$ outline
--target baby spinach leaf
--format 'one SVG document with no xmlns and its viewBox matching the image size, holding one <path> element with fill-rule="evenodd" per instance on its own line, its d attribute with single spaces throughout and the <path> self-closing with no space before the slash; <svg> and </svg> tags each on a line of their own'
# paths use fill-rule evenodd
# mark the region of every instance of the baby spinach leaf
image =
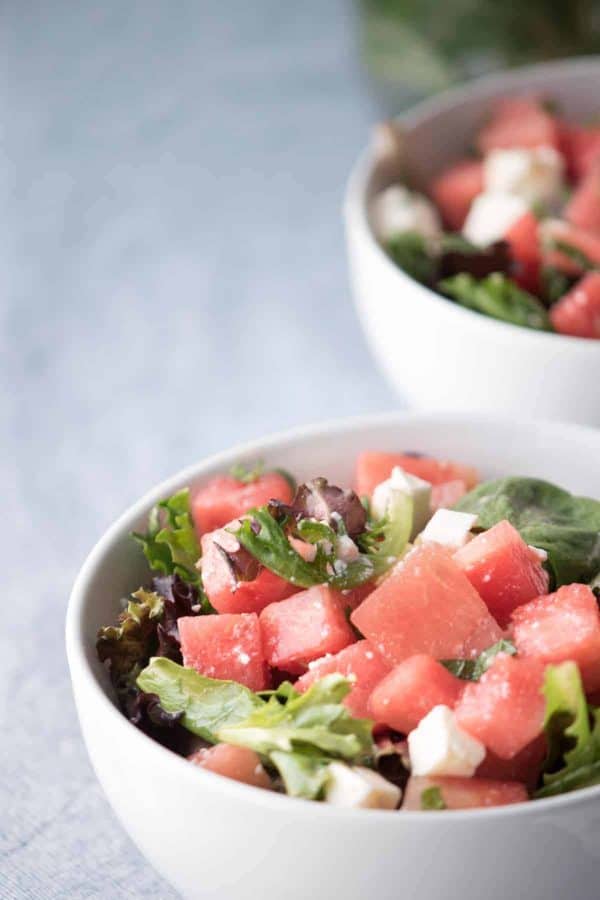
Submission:
<svg viewBox="0 0 600 900">
<path fill-rule="evenodd" d="M 432 785 L 422 791 L 420 796 L 421 810 L 425 811 L 434 810 L 443 810 L 448 809 L 446 805 L 439 787 L 435 785 Z"/>
<path fill-rule="evenodd" d="M 442 279 L 438 284 L 439 289 L 465 307 L 506 322 L 538 330 L 553 330 L 547 311 L 537 298 L 521 289 L 503 273 L 495 272 L 479 280 L 467 273 L 463 272 L 449 278 Z"/>
<path fill-rule="evenodd" d="M 425 239 L 422 234 L 414 231 L 406 231 L 396 235 L 387 241 L 386 248 L 388 253 L 395 263 L 410 276 L 421 283 L 426 284 L 432 283 L 436 270 L 436 262 L 433 256 L 429 251 Z"/>
<path fill-rule="evenodd" d="M 492 664 L 497 654 L 502 653 L 513 655 L 517 654 L 516 648 L 512 642 L 506 639 L 502 639 L 495 644 L 483 651 L 477 659 L 459 659 L 441 660 L 442 664 L 454 675 L 464 680 L 474 681 L 478 681 Z"/>
<path fill-rule="evenodd" d="M 243 685 L 233 682 L 208 678 L 189 668 L 184 667 L 166 658 L 152 658 L 149 664 L 138 676 L 137 685 L 141 690 L 158 696 L 162 707 L 167 713 L 182 714 L 181 723 L 186 729 L 213 743 L 217 741 L 216 734 L 226 724 L 232 725 L 244 720 L 258 707 L 266 705 L 262 699 Z"/>
<path fill-rule="evenodd" d="M 546 668 L 544 688 L 546 707 L 544 726 L 548 744 L 548 750 L 542 787 L 536 792 L 536 797 L 546 797 L 566 792 L 577 788 L 600 783 L 600 710 L 588 707 L 579 670 L 575 663 L 570 661 Z"/>
<path fill-rule="evenodd" d="M 151 510 L 148 520 L 148 528 L 145 534 L 133 532 L 133 537 L 140 543 L 152 571 L 167 575 L 179 574 L 183 579 L 191 584 L 200 585 L 200 575 L 195 565 L 201 554 L 190 512 L 189 497 L 189 489 L 186 488 L 166 499 L 161 501 Z"/>
<path fill-rule="evenodd" d="M 600 501 L 576 496 L 546 481 L 530 478 L 511 477 L 483 483 L 459 500 L 454 509 L 477 514 L 479 527 L 486 530 L 505 518 L 517 529 L 526 542 L 547 551 L 550 565 L 556 586 L 576 582 L 589 582 L 600 569 Z"/>
</svg>

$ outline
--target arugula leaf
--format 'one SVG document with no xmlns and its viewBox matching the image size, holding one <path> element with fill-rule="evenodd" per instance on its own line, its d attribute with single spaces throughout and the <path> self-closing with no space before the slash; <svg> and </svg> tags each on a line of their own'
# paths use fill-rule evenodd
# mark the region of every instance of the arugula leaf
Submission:
<svg viewBox="0 0 600 900">
<path fill-rule="evenodd" d="M 496 656 L 500 653 L 505 653 L 511 655 L 515 655 L 517 651 L 515 645 L 510 641 L 502 638 L 500 641 L 483 651 L 477 659 L 458 659 L 442 660 L 441 664 L 445 666 L 452 674 L 464 680 L 474 681 L 478 681 L 492 664 Z"/>
<path fill-rule="evenodd" d="M 151 510 L 148 521 L 148 529 L 146 534 L 133 532 L 132 536 L 140 543 L 152 571 L 168 575 L 178 574 L 186 581 L 197 586 L 200 585 L 200 576 L 195 566 L 201 554 L 190 512 L 189 499 L 189 489 L 186 488 L 166 499 L 161 501 Z"/>
<path fill-rule="evenodd" d="M 433 785 L 421 791 L 420 802 L 422 811 L 437 810 L 443 810 L 448 809 L 446 805 L 439 787 L 435 785 Z"/>
<path fill-rule="evenodd" d="M 318 755 L 312 755 L 308 753 L 273 751 L 270 755 L 270 760 L 282 777 L 287 795 L 312 800 L 321 799 L 328 776 L 329 759 Z"/>
<path fill-rule="evenodd" d="M 521 289 L 503 273 L 495 272 L 482 279 L 478 280 L 471 275 L 465 272 L 441 280 L 438 284 L 439 289 L 467 308 L 506 322 L 538 330 L 553 330 L 547 311 L 537 298 Z"/>
<path fill-rule="evenodd" d="M 307 588 L 327 581 L 327 574 L 323 566 L 307 563 L 291 545 L 282 527 L 270 513 L 267 507 L 261 507 L 252 510 L 242 519 L 239 527 L 232 531 L 239 542 L 264 566 L 287 581 L 299 587 Z"/>
<path fill-rule="evenodd" d="M 257 460 L 253 466 L 249 467 L 241 463 L 234 464 L 230 469 L 230 476 L 236 480 L 246 484 L 254 483 L 264 472 L 265 467 L 263 460 Z"/>
<path fill-rule="evenodd" d="M 550 565 L 556 586 L 577 582 L 589 582 L 600 569 L 600 501 L 576 496 L 546 481 L 530 478 L 511 477 L 483 483 L 460 499 L 454 508 L 461 511 L 478 514 L 478 526 L 485 530 L 506 518 L 517 529 L 526 542 L 547 551 Z"/>
<path fill-rule="evenodd" d="M 330 757 L 355 760 L 367 757 L 372 751 L 372 721 L 352 718 L 342 701 L 351 688 L 349 681 L 339 674 L 331 674 L 316 682 L 303 694 L 293 697 L 282 705 L 275 696 L 253 711 L 244 721 L 226 724 L 216 732 L 217 739 L 227 743 L 250 748 L 265 756 L 275 751 L 292 752 L 307 748 Z"/>
<path fill-rule="evenodd" d="M 536 793 L 536 797 L 546 797 L 566 792 L 577 788 L 600 783 L 600 710 L 588 707 L 578 666 L 571 661 L 546 668 L 544 690 L 546 698 L 545 728 L 548 744 L 548 752 L 543 779 L 544 784 Z"/>
<path fill-rule="evenodd" d="M 419 282 L 425 284 L 432 284 L 436 270 L 436 263 L 435 259 L 428 249 L 424 236 L 416 231 L 406 231 L 395 235 L 387 241 L 386 246 L 387 252 L 397 265 L 407 274 Z"/>
<path fill-rule="evenodd" d="M 101 628 L 98 633 L 96 647 L 100 662 L 108 661 L 112 682 L 118 690 L 126 689 L 132 680 L 131 673 L 139 671 L 139 667 L 145 665 L 151 654 L 157 649 L 157 623 L 162 619 L 164 608 L 164 600 L 159 594 L 141 588 L 131 595 L 134 599 L 129 601 L 126 608 L 120 616 L 118 625 Z"/>
<path fill-rule="evenodd" d="M 255 708 L 265 705 L 260 697 L 239 683 L 208 678 L 189 668 L 184 667 L 166 658 L 155 656 L 137 678 L 137 685 L 143 691 L 157 695 L 164 710 L 169 713 L 182 713 L 181 724 L 188 730 L 213 743 L 217 742 L 216 733 L 226 724 L 235 724 L 247 718 Z"/>
</svg>

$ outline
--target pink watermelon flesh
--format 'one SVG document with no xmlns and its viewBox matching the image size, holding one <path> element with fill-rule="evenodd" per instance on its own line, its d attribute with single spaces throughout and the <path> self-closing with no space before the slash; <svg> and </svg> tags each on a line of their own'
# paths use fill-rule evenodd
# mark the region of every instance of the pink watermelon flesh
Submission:
<svg viewBox="0 0 600 900">
<path fill-rule="evenodd" d="M 539 222 L 533 213 L 527 212 L 510 227 L 505 236 L 512 256 L 516 263 L 515 279 L 522 288 L 533 293 L 538 293 L 540 286 L 541 250 L 538 236 Z"/>
<path fill-rule="evenodd" d="M 256 573 L 250 580 L 238 580 L 235 568 L 228 559 L 227 553 L 234 554 L 239 553 L 241 547 L 235 537 L 223 528 L 201 537 L 202 556 L 201 565 L 203 586 L 211 604 L 219 613 L 242 613 L 259 612 L 271 603 L 286 598 L 296 592 L 297 588 L 265 568 L 255 565 L 250 561 L 251 568 L 245 571 L 246 576 Z"/>
<path fill-rule="evenodd" d="M 547 752 L 546 736 L 542 734 L 509 760 L 502 759 L 488 750 L 485 758 L 475 773 L 477 777 L 506 781 L 514 781 L 524 783 L 531 791 L 535 788 L 539 780 L 543 765 Z"/>
<path fill-rule="evenodd" d="M 600 272 L 590 272 L 581 279 L 569 292 L 553 305 L 550 311 L 550 318 L 556 331 L 563 334 L 584 338 L 600 338 Z"/>
<path fill-rule="evenodd" d="M 454 480 L 431 486 L 431 508 L 433 512 L 441 508 L 450 509 L 467 493 L 468 489 L 464 480 L 460 479 L 454 479 Z"/>
<path fill-rule="evenodd" d="M 543 108 L 539 98 L 531 97 L 502 98 L 495 105 L 490 120 L 480 132 L 477 139 L 477 147 L 483 155 L 495 149 L 520 148 L 532 148 L 542 146 L 551 146 L 557 149 L 561 149 L 561 138 L 559 122 Z"/>
<path fill-rule="evenodd" d="M 300 592 L 285 600 L 268 605 L 259 616 L 267 660 L 271 666 L 291 673 L 302 674 L 310 663 L 328 654 L 335 654 L 356 640 L 338 596 L 327 586 L 319 585 Z"/>
<path fill-rule="evenodd" d="M 466 159 L 452 165 L 435 178 L 430 187 L 429 193 L 437 206 L 447 227 L 453 231 L 459 231 L 463 225 L 473 200 L 484 189 L 483 168 L 483 163 L 479 160 Z"/>
<path fill-rule="evenodd" d="M 459 479 L 464 481 L 469 489 L 477 484 L 479 477 L 476 469 L 456 462 L 437 460 L 433 458 L 419 455 L 365 451 L 357 456 L 355 476 L 356 489 L 359 496 L 370 496 L 377 485 L 389 478 L 394 467 L 398 466 L 409 473 L 433 484 L 438 484 Z"/>
<path fill-rule="evenodd" d="M 442 665 L 432 657 L 424 654 L 418 654 L 407 659 L 395 667 L 373 690 L 369 703 L 370 715 L 376 722 L 385 724 L 402 733 L 407 734 L 415 728 L 426 714 L 437 705 L 444 705 L 453 708 L 458 701 L 465 683 L 453 675 Z"/>
<path fill-rule="evenodd" d="M 543 261 L 545 265 L 556 268 L 572 276 L 583 274 L 585 268 L 573 256 L 556 248 L 556 244 L 562 244 L 582 254 L 593 266 L 600 267 L 600 235 L 587 231 L 568 222 L 556 219 L 548 219 L 539 227 L 542 235 L 542 249 Z"/>
<path fill-rule="evenodd" d="M 277 499 L 287 503 L 292 499 L 292 491 L 288 482 L 279 472 L 266 472 L 248 485 L 229 476 L 216 476 L 203 486 L 193 492 L 191 502 L 192 515 L 197 533 L 201 535 L 214 531 L 240 516 L 252 508 L 264 505 L 271 499 Z"/>
<path fill-rule="evenodd" d="M 178 626 L 184 665 L 210 678 L 237 681 L 256 691 L 265 689 L 268 685 L 268 680 L 260 628 L 257 614 L 230 614 L 183 617 L 178 620 Z"/>
<path fill-rule="evenodd" d="M 542 733 L 545 705 L 542 689 L 544 666 L 536 660 L 516 658 L 500 653 L 479 682 L 468 682 L 455 711 L 459 726 L 481 741 L 488 749 L 502 759 L 512 759 Z"/>
<path fill-rule="evenodd" d="M 584 127 L 576 125 L 564 125 L 561 132 L 563 151 L 567 159 L 569 173 L 576 181 L 587 175 L 596 163 L 600 162 L 600 127 Z"/>
<path fill-rule="evenodd" d="M 486 604 L 489 610 L 501 626 L 508 624 L 511 612 L 520 605 L 548 591 L 549 578 L 540 561 L 509 522 L 504 520 L 474 538 L 454 554 L 454 559 Z"/>
<path fill-rule="evenodd" d="M 326 656 L 310 664 L 309 671 L 296 681 L 295 688 L 302 693 L 316 681 L 328 674 L 339 673 L 354 680 L 353 687 L 343 702 L 353 715 L 359 718 L 371 718 L 368 703 L 372 691 L 389 672 L 389 665 L 381 659 L 366 640 L 362 640 L 345 648 L 335 655 Z"/>
<path fill-rule="evenodd" d="M 534 600 L 516 609 L 512 616 L 512 630 L 514 641 L 520 655 L 537 659 L 545 663 L 558 663 L 569 660 L 576 662 L 580 669 L 586 690 L 591 693 L 600 689 L 600 615 L 596 598 L 588 586 L 581 584 L 572 584 L 560 588 L 557 592 Z"/>
<path fill-rule="evenodd" d="M 424 544 L 411 551 L 353 613 L 350 619 L 358 629 L 391 664 L 397 664 L 415 654 L 426 653 L 438 659 L 473 657 L 499 640 L 503 634 L 483 602 L 447 551 L 437 544 Z"/>
<path fill-rule="evenodd" d="M 500 806 L 522 802 L 529 800 L 525 785 L 512 781 L 499 781 L 476 777 L 468 778 L 440 776 L 410 776 L 405 791 L 402 810 L 422 810 L 421 796 L 424 790 L 434 787 L 439 788 L 445 807 L 450 810 Z"/>
<path fill-rule="evenodd" d="M 250 749 L 226 744 L 218 744 L 212 747 L 200 749 L 188 758 L 191 763 L 215 773 L 249 785 L 266 789 L 271 788 L 271 782 L 261 763 L 260 756 Z"/>
<path fill-rule="evenodd" d="M 599 236 L 600 232 L 600 168 L 594 167 L 575 189 L 564 211 L 565 218 L 575 226 Z"/>
</svg>

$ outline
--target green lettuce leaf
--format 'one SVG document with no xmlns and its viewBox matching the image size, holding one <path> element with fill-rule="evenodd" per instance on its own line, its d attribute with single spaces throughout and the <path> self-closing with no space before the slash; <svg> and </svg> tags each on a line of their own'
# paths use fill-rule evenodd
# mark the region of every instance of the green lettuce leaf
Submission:
<svg viewBox="0 0 600 900">
<path fill-rule="evenodd" d="M 169 713 L 184 713 L 180 723 L 188 730 L 213 743 L 217 742 L 216 733 L 226 724 L 234 724 L 245 720 L 256 708 L 264 705 L 264 701 L 246 687 L 235 682 L 218 680 L 205 677 L 166 658 L 152 658 L 150 664 L 138 675 L 137 684 L 142 691 L 158 695 L 163 710 Z"/>
<path fill-rule="evenodd" d="M 442 280 L 438 284 L 439 289 L 465 307 L 506 322 L 538 330 L 552 330 L 550 319 L 544 306 L 537 298 L 521 289 L 509 278 L 501 272 L 495 272 L 482 279 L 477 279 L 466 273 L 461 273 Z"/>
<path fill-rule="evenodd" d="M 492 664 L 497 654 L 502 653 L 513 655 L 517 654 L 516 648 L 512 642 L 502 638 L 500 641 L 483 651 L 477 659 L 456 659 L 442 660 L 441 662 L 452 674 L 464 680 L 474 681 L 478 681 Z"/>
<path fill-rule="evenodd" d="M 189 489 L 186 488 L 158 503 L 152 510 L 149 516 L 147 533 L 143 534 L 134 532 L 133 537 L 140 543 L 152 571 L 168 575 L 177 574 L 189 583 L 200 586 L 200 577 L 196 565 L 201 553 L 190 512 L 189 497 Z"/>
<path fill-rule="evenodd" d="M 306 752 L 293 752 L 271 751 L 270 757 L 271 762 L 279 772 L 288 795 L 313 800 L 321 799 L 327 781 L 330 759 Z"/>
<path fill-rule="evenodd" d="M 397 265 L 413 278 L 424 284 L 431 284 L 435 274 L 437 266 L 435 259 L 428 249 L 427 244 L 422 234 L 414 231 L 406 231 L 393 236 L 386 244 L 387 252 Z"/>
<path fill-rule="evenodd" d="M 130 682 L 156 649 L 157 643 L 156 623 L 162 619 L 164 608 L 164 600 L 159 594 L 141 588 L 134 593 L 126 608 L 120 615 L 118 625 L 102 627 L 98 634 L 96 646 L 99 659 L 103 662 L 108 661 L 112 681 L 118 690 L 127 688 Z"/>
<path fill-rule="evenodd" d="M 600 501 L 576 496 L 546 481 L 530 478 L 511 477 L 483 483 L 459 500 L 454 509 L 478 515 L 478 526 L 486 530 L 505 518 L 509 520 L 527 543 L 546 550 L 556 586 L 577 582 L 589 582 L 600 569 Z"/>
<path fill-rule="evenodd" d="M 546 709 L 544 726 L 548 743 L 548 752 L 542 786 L 536 793 L 535 797 L 547 797 L 575 789 L 600 783 L 600 710 L 588 707 L 578 667 L 574 662 L 567 662 L 546 668 L 544 690 L 546 698 Z"/>
<path fill-rule="evenodd" d="M 265 469 L 264 462 L 261 460 L 257 460 L 251 468 L 241 463 L 234 464 L 230 469 L 230 476 L 235 479 L 245 484 L 249 484 L 254 482 L 263 474 Z"/>
<path fill-rule="evenodd" d="M 437 785 L 432 785 L 421 792 L 420 800 L 421 810 L 425 811 L 436 810 L 444 810 L 447 808 L 440 789 Z"/>
</svg>

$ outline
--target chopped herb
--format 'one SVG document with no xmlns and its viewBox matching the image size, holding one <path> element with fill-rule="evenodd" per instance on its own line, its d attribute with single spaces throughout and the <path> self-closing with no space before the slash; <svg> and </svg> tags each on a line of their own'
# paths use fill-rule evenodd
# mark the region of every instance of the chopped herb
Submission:
<svg viewBox="0 0 600 900">
<path fill-rule="evenodd" d="M 445 810 L 447 807 L 443 799 L 441 791 L 438 786 L 432 785 L 422 791 L 420 796 L 421 810 L 425 811 L 436 810 Z"/>
<path fill-rule="evenodd" d="M 541 302 L 537 298 L 521 289 L 509 278 L 501 272 L 495 272 L 479 281 L 471 275 L 463 272 L 452 277 L 444 279 L 437 284 L 439 289 L 465 307 L 500 320 L 513 324 L 540 330 L 552 330 L 552 326 L 546 310 Z"/>
<path fill-rule="evenodd" d="M 478 681 L 492 664 L 496 656 L 500 653 L 515 655 L 517 651 L 513 643 L 507 639 L 502 639 L 492 646 L 483 651 L 477 659 L 453 659 L 440 661 L 455 676 L 464 680 L 473 681 Z"/>
</svg>

